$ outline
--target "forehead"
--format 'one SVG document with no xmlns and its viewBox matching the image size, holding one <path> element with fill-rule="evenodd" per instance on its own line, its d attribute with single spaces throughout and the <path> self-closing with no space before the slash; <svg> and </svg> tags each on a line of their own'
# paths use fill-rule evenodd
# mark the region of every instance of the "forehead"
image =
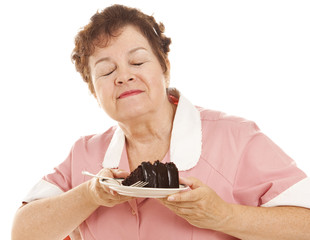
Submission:
<svg viewBox="0 0 310 240">
<path fill-rule="evenodd" d="M 94 58 L 101 57 L 105 53 L 111 55 L 117 54 L 117 52 L 121 52 L 123 53 L 129 51 L 134 48 L 141 47 L 142 47 L 148 50 L 152 50 L 150 45 L 146 37 L 141 33 L 139 29 L 131 25 L 128 25 L 115 32 L 112 37 L 111 36 L 107 42 L 107 39 L 102 36 L 101 39 L 101 43 L 99 37 L 98 42 L 96 45 L 93 53 L 90 57 L 90 60 Z"/>
</svg>

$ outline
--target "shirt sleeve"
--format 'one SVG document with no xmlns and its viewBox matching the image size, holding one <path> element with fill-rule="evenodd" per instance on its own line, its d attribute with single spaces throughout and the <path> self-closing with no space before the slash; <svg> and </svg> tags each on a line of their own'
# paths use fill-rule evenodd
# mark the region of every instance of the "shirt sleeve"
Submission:
<svg viewBox="0 0 310 240">
<path fill-rule="evenodd" d="M 72 158 L 72 154 L 73 148 L 72 148 L 67 158 L 61 164 L 54 168 L 54 172 L 44 176 L 29 192 L 25 198 L 24 196 L 23 203 L 27 203 L 36 200 L 45 198 L 59 195 L 71 189 L 72 187 L 71 168 Z"/>
<path fill-rule="evenodd" d="M 297 167 L 295 162 L 287 155 L 274 143 L 267 137 L 264 134 L 260 133 L 254 136 L 248 143 L 245 148 L 239 164 L 234 183 L 234 197 L 236 201 L 242 204 L 252 206 L 263 206 L 268 207 L 285 205 L 298 206 L 310 208 L 310 182 L 306 175 Z"/>
</svg>

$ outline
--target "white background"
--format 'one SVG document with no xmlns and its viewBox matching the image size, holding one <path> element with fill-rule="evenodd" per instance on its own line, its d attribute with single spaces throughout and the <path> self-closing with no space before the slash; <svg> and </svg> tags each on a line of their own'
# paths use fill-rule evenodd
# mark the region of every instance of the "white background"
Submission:
<svg viewBox="0 0 310 240">
<path fill-rule="evenodd" d="M 197 105 L 254 120 L 265 134 L 267 135 L 291 156 L 306 173 L 310 175 L 310 153 L 309 148 L 310 122 L 309 97 L 310 63 L 310 2 L 297 0 L 223 1 L 144 1 L 30 1 L 2 1 L 0 5 L 0 67 L 1 71 L 0 88 L 1 111 L 0 124 L 1 193 L 2 239 L 9 239 L 13 216 L 23 197 L 38 180 L 65 159 L 72 145 L 80 136 L 101 132 L 114 123 L 105 115 L 89 92 L 87 87 L 75 70 L 70 58 L 75 35 L 81 27 L 87 24 L 91 16 L 97 11 L 113 3 L 120 3 L 139 8 L 165 24 L 167 35 L 172 38 L 170 59 L 172 67 L 171 78 L 171 86 L 177 87 L 187 98 Z"/>
</svg>

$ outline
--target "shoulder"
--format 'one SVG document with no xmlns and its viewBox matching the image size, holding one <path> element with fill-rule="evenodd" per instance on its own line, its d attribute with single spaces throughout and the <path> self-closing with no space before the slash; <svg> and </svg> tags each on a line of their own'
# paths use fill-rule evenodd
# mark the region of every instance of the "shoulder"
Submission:
<svg viewBox="0 0 310 240">
<path fill-rule="evenodd" d="M 200 113 L 202 125 L 202 153 L 201 158 L 209 164 L 217 172 L 222 176 L 223 176 L 232 184 L 236 172 L 241 158 L 246 147 L 255 137 L 261 134 L 260 130 L 254 122 L 241 117 L 228 115 L 223 112 L 205 109 L 198 107 Z"/>
<path fill-rule="evenodd" d="M 86 170 L 90 172 L 98 172 L 102 167 L 102 162 L 112 138 L 113 134 L 117 127 L 112 127 L 103 133 L 99 134 L 88 135 L 81 137 L 75 142 L 71 150 L 70 154 L 70 158 L 71 170 L 73 173 L 73 179 L 76 179 L 73 183 L 74 186 L 80 184 L 83 179 L 81 177 L 81 171 Z"/>
<path fill-rule="evenodd" d="M 99 148 L 102 150 L 107 148 L 110 142 L 117 127 L 116 126 L 112 126 L 114 127 L 111 127 L 103 133 L 97 134 L 88 135 L 80 137 L 74 144 L 73 149 L 76 150 L 81 150 L 94 151 Z"/>
<path fill-rule="evenodd" d="M 204 163 L 205 169 L 210 169 L 210 173 L 213 177 L 206 183 L 221 192 L 218 188 L 218 182 L 222 182 L 221 189 L 233 187 L 235 177 L 243 155 L 248 144 L 257 136 L 261 134 L 259 129 L 254 122 L 241 117 L 229 115 L 223 112 L 206 109 L 200 107 L 196 107 L 200 114 L 202 135 L 202 149 L 200 159 L 200 164 Z M 201 167 L 201 171 L 206 171 Z"/>
<path fill-rule="evenodd" d="M 200 114 L 201 119 L 203 128 L 209 126 L 213 128 L 214 129 L 225 131 L 229 131 L 237 133 L 238 132 L 248 132 L 248 134 L 254 134 L 259 132 L 260 130 L 259 128 L 254 121 L 243 118 L 238 116 L 230 115 L 220 111 L 218 111 L 207 109 L 200 107 L 196 107 Z"/>
</svg>

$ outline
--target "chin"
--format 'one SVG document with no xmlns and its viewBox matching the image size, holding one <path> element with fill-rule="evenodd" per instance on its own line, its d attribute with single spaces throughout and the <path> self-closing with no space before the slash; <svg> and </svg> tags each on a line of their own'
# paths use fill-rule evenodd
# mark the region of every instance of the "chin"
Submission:
<svg viewBox="0 0 310 240">
<path fill-rule="evenodd" d="M 119 111 L 115 119 L 115 120 L 119 122 L 134 121 L 138 121 L 144 118 L 149 115 L 152 111 L 148 108 L 144 108 L 135 106 L 134 108 L 133 106 L 127 108 L 122 111 Z"/>
</svg>

